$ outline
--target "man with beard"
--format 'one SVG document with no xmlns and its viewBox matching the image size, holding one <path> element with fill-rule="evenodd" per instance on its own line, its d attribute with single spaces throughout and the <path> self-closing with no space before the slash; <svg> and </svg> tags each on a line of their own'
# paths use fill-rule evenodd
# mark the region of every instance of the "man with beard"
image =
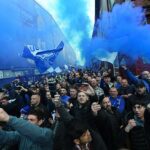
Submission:
<svg viewBox="0 0 150 150">
<path fill-rule="evenodd" d="M 74 87 L 70 87 L 69 93 L 70 95 L 69 101 L 67 102 L 69 102 L 68 107 L 70 108 L 76 105 L 77 105 L 77 96 L 78 92 L 76 88 Z"/>
<path fill-rule="evenodd" d="M 120 148 L 122 148 L 122 144 L 124 144 L 124 140 L 122 132 L 122 124 L 121 115 L 114 106 L 113 108 L 112 105 L 109 99 L 109 97 L 105 97 L 102 101 L 101 105 L 97 103 L 96 102 L 92 103 L 91 107 L 93 114 L 95 117 L 95 124 L 97 125 L 96 127 L 102 136 L 102 137 L 104 141 L 107 146 L 108 150 L 116 150 Z"/>
<path fill-rule="evenodd" d="M 63 147 L 66 147 L 63 149 L 68 150 L 85 150 L 86 147 L 86 150 L 104 150 L 106 149 L 103 141 L 101 137 L 96 133 L 95 135 L 91 130 L 90 124 L 91 122 L 91 116 L 92 118 L 91 111 L 91 104 L 87 95 L 83 92 L 79 92 L 77 96 L 77 105 L 73 106 L 70 111 L 70 113 L 67 111 L 65 109 L 61 103 L 61 100 L 59 100 L 55 99 L 54 101 L 56 108 L 59 114 L 59 123 L 55 128 L 55 139 L 57 138 L 56 142 L 58 143 L 59 140 L 59 145 L 62 144 L 60 149 L 59 150 Z M 61 144 L 59 139 L 64 139 L 64 142 L 62 143 Z M 82 125 L 86 123 L 86 127 Z M 77 122 L 73 120 L 78 120 Z M 58 148 L 59 147 L 55 148 L 58 149 Z M 54 144 L 55 146 L 55 141 Z"/>
</svg>

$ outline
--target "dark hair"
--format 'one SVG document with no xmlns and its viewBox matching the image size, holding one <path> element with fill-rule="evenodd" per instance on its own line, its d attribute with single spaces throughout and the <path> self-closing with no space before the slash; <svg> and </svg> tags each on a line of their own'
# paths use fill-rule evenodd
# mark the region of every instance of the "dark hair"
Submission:
<svg viewBox="0 0 150 150">
<path fill-rule="evenodd" d="M 80 120 L 76 119 L 72 119 L 68 124 L 67 129 L 67 134 L 70 138 L 72 140 L 79 138 L 81 136 L 82 136 L 83 133 L 87 130 L 88 130 L 88 127 L 86 123 Z"/>
<path fill-rule="evenodd" d="M 136 105 L 140 105 L 146 107 L 148 103 L 148 101 L 135 100 L 132 102 L 132 107 L 134 107 Z"/>
<path fill-rule="evenodd" d="M 111 76 L 110 75 L 107 75 L 103 76 L 103 78 L 111 78 Z"/>
<path fill-rule="evenodd" d="M 37 96 L 41 97 L 41 94 L 38 92 L 34 93 L 33 91 L 31 95 L 31 96 L 35 95 L 39 95 Z"/>
<path fill-rule="evenodd" d="M 136 84 L 136 88 L 141 88 L 145 87 L 144 83 L 143 82 L 139 82 L 141 83 Z"/>
<path fill-rule="evenodd" d="M 38 120 L 42 120 L 40 119 L 44 120 L 45 118 L 45 114 L 44 109 L 37 107 L 38 108 L 31 109 L 29 113 L 29 115 L 33 115 L 37 116 Z"/>
<path fill-rule="evenodd" d="M 76 85 L 72 85 L 74 86 L 70 86 L 69 90 L 70 92 L 70 89 L 74 89 L 78 91 L 78 89 Z"/>
<path fill-rule="evenodd" d="M 9 100 L 9 96 L 8 95 L 4 95 L 1 99 Z"/>
</svg>

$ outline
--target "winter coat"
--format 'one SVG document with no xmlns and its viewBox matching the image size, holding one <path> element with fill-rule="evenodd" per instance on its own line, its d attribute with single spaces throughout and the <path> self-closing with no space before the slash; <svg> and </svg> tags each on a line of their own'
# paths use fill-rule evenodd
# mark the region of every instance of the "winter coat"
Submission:
<svg viewBox="0 0 150 150">
<path fill-rule="evenodd" d="M 107 149 L 104 142 L 103 141 L 103 140 L 99 134 L 94 131 L 90 130 L 91 136 L 92 136 L 92 140 L 89 144 L 90 146 L 90 150 L 107 150 Z M 64 143 L 64 146 L 62 150 L 78 150 L 75 146 L 75 144 L 71 141 L 68 139 L 67 141 L 67 136 L 65 140 L 64 138 L 65 145 Z"/>
<path fill-rule="evenodd" d="M 122 146 L 121 144 L 124 143 L 124 139 L 123 135 L 124 137 L 122 130 L 121 131 L 120 127 L 122 124 L 121 114 L 118 112 L 116 108 L 112 107 L 112 112 L 110 112 L 104 109 L 101 109 L 98 113 L 98 114 L 95 118 L 95 123 L 98 130 L 100 134 L 101 134 L 104 141 L 105 142 L 108 149 L 109 150 L 116 150 Z"/>
<path fill-rule="evenodd" d="M 145 128 L 144 125 L 144 121 L 142 124 L 142 121 L 138 121 L 139 119 L 137 120 L 133 113 L 132 112 L 128 114 L 127 117 L 127 123 L 128 121 L 128 120 L 133 119 L 138 123 L 135 124 L 137 124 L 136 126 L 132 128 L 128 134 L 129 139 L 130 147 L 132 150 L 148 150 L 150 149 L 147 137 L 146 136 Z"/>
<path fill-rule="evenodd" d="M 46 128 L 42 128 L 27 121 L 19 118 L 13 117 L 11 116 L 8 123 L 6 123 L 17 131 L 6 131 L 0 130 L 0 145 L 7 144 L 12 144 L 19 143 L 19 150 L 52 150 L 53 138 L 53 134 L 51 130 Z"/>
</svg>

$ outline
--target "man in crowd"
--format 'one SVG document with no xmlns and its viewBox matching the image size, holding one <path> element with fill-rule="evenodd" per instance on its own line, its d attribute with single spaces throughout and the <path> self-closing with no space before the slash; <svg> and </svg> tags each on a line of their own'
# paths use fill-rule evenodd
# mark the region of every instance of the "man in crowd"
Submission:
<svg viewBox="0 0 150 150">
<path fill-rule="evenodd" d="M 80 120 L 74 119 L 72 119 L 69 123 L 67 127 L 67 135 L 65 141 L 64 139 L 65 145 L 65 150 L 107 150 L 102 138 L 101 137 L 99 134 L 88 128 L 88 127 L 85 123 Z"/>
<path fill-rule="evenodd" d="M 117 108 L 113 107 L 110 101 L 109 97 L 104 97 L 106 98 L 103 98 L 101 105 L 96 102 L 92 103 L 91 107 L 94 117 L 96 127 L 101 135 L 103 139 L 106 144 L 108 150 L 116 150 L 122 147 L 124 143 L 124 139 L 121 128 L 122 128 L 122 122 L 121 115 L 118 111 Z"/>
<path fill-rule="evenodd" d="M 11 144 L 15 144 L 15 143 L 19 144 L 19 149 L 22 150 L 31 150 L 29 149 L 36 150 L 52 150 L 53 139 L 53 135 L 51 130 L 46 128 L 43 128 L 41 127 L 44 121 L 43 111 L 39 109 L 37 109 L 33 111 L 30 112 L 28 116 L 28 121 L 8 115 L 4 110 L 0 108 L 0 121 L 5 123 L 17 131 L 8 131 L 0 130 L 0 145 Z"/>
<path fill-rule="evenodd" d="M 77 95 L 78 93 L 76 88 L 74 87 L 70 87 L 69 94 L 70 92 L 70 97 L 68 103 L 69 101 L 68 106 L 70 108 L 74 106 L 77 105 Z"/>
<path fill-rule="evenodd" d="M 150 101 L 150 94 L 146 91 L 146 87 L 145 87 L 144 83 L 140 83 L 136 85 L 136 93 L 129 97 L 128 101 L 128 105 L 127 108 L 128 112 L 132 111 L 132 107 L 135 100 L 142 101 L 140 102 L 145 102 L 149 103 Z"/>
<path fill-rule="evenodd" d="M 129 79 L 132 83 L 136 85 L 136 84 L 143 83 L 145 86 L 147 91 L 150 92 L 150 75 L 149 71 L 143 71 L 140 76 L 141 77 L 136 77 L 126 66 L 122 66 L 122 67 L 124 70 L 125 74 Z"/>
<path fill-rule="evenodd" d="M 125 132 L 128 133 L 130 143 L 129 148 L 133 150 L 149 150 L 150 148 L 150 147 L 147 136 L 146 135 L 147 132 L 146 131 L 144 128 L 146 122 L 144 123 L 145 120 L 144 115 L 147 103 L 143 101 L 139 101 L 135 99 L 135 101 L 133 102 L 131 114 L 130 112 L 127 116 L 127 126 L 125 128 Z M 147 124 L 146 125 L 146 126 L 150 126 L 150 123 L 149 123 Z M 150 115 L 150 113 L 146 112 L 149 114 L 146 116 Z"/>
<path fill-rule="evenodd" d="M 123 96 L 118 95 L 118 91 L 115 87 L 111 87 L 113 88 L 110 88 L 109 93 L 109 98 L 113 107 L 116 107 L 120 113 L 123 113 L 125 108 L 125 102 L 123 98 L 121 97 Z"/>
<path fill-rule="evenodd" d="M 61 88 L 60 93 L 60 98 L 61 100 L 64 105 L 67 105 L 69 100 L 70 96 L 67 95 L 67 90 L 65 88 Z"/>
<path fill-rule="evenodd" d="M 105 75 L 105 77 L 104 75 L 100 82 L 100 86 L 104 91 L 105 96 L 108 96 L 109 95 L 109 91 L 112 86 L 113 88 L 113 83 L 111 81 L 111 77 L 109 75 Z"/>
<path fill-rule="evenodd" d="M 134 94 L 135 94 L 135 88 L 133 86 L 129 85 L 128 80 L 126 79 L 122 79 L 120 88 L 118 90 L 119 95 L 122 96 L 125 101 L 126 106 L 125 104 L 125 109 L 128 110 L 128 104 L 129 106 L 128 102 L 129 103 L 128 101 L 130 96 Z"/>
<path fill-rule="evenodd" d="M 91 83 L 92 88 L 94 89 L 95 93 L 98 98 L 98 99 L 100 102 L 103 96 L 104 96 L 104 92 L 103 89 L 98 86 L 98 83 L 96 79 L 94 78 L 92 78 Z"/>
<path fill-rule="evenodd" d="M 128 80 L 126 79 L 122 79 L 121 84 L 121 85 L 118 90 L 119 95 L 121 95 L 124 99 L 128 99 L 133 93 L 134 95 L 135 89 L 133 86 L 129 85 Z"/>
</svg>

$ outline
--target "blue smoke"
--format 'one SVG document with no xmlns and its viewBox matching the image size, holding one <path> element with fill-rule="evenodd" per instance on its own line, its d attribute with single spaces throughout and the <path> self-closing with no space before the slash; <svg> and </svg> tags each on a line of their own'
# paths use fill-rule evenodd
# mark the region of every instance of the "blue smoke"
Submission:
<svg viewBox="0 0 150 150">
<path fill-rule="evenodd" d="M 120 52 L 126 54 L 134 59 L 138 58 L 139 56 L 144 58 L 148 60 L 150 60 L 150 25 L 146 24 L 145 12 L 144 11 L 141 7 L 135 7 L 135 5 L 131 2 L 127 2 L 120 4 L 116 4 L 113 9 L 112 12 L 103 12 L 97 23 L 98 23 L 97 34 L 98 32 L 99 36 L 92 39 L 92 40 L 89 45 L 87 53 L 92 57 L 96 56 L 97 57 L 106 57 L 109 51 L 110 52 L 115 52 L 113 51 Z"/>
<path fill-rule="evenodd" d="M 53 65 L 59 66 L 63 66 L 65 64 L 73 65 L 76 61 L 72 59 L 74 57 L 74 53 L 70 51 L 70 55 L 65 57 L 64 55 L 69 51 L 69 47 L 61 31 L 58 27 L 58 26 L 50 15 L 33 0 L 27 0 L 23 1 L 17 0 L 6 1 L 4 0 L 0 0 L 0 22 L 1 20 L 0 29 L 0 59 L 1 61 L 0 66 L 0 70 L 7 70 L 5 69 L 12 70 L 18 70 L 34 68 L 36 67 L 34 61 L 29 61 L 21 56 L 24 46 L 27 45 L 33 46 L 39 49 L 45 50 L 54 49 L 57 44 L 62 40 L 64 41 L 66 48 L 65 46 L 64 52 L 59 54 L 57 57 L 52 57 L 57 59 Z M 8 73 L 9 76 L 14 76 L 15 74 L 13 71 L 12 73 Z M 53 62 L 53 59 L 47 63 Z M 41 63 L 38 64 L 41 65 Z"/>
<path fill-rule="evenodd" d="M 76 48 L 75 51 L 77 55 L 78 62 L 80 65 L 84 63 L 83 60 L 85 48 L 87 44 L 89 42 L 92 35 L 92 30 L 93 30 L 90 26 L 91 22 L 89 17 L 87 13 L 88 9 L 88 4 L 87 0 L 57 0 L 56 4 L 57 15 L 60 20 L 62 20 L 62 24 L 66 24 L 64 26 L 64 33 L 67 38 L 71 44 L 73 48 Z M 83 54 L 81 56 L 81 60 L 79 60 L 78 54 Z"/>
</svg>

